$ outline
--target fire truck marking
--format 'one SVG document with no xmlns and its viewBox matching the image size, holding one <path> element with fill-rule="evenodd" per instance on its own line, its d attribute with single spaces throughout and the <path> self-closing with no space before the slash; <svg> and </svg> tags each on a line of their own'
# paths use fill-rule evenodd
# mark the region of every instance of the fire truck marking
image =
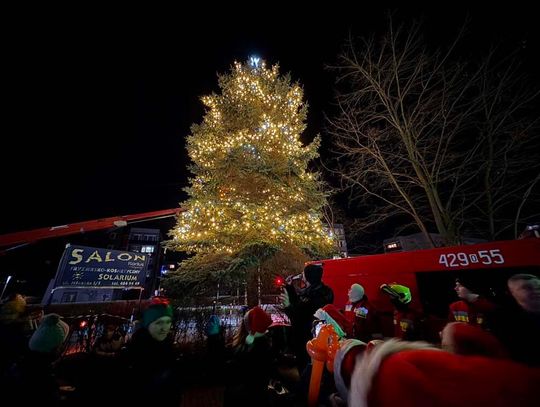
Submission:
<svg viewBox="0 0 540 407">
<path fill-rule="evenodd" d="M 494 249 L 490 250 L 481 250 L 476 253 L 466 255 L 468 254 L 462 252 L 441 254 L 439 260 L 439 264 L 441 264 L 448 268 L 461 267 L 466 267 L 473 263 L 481 263 L 485 265 L 498 264 L 504 264 L 505 261 L 500 249 Z"/>
</svg>

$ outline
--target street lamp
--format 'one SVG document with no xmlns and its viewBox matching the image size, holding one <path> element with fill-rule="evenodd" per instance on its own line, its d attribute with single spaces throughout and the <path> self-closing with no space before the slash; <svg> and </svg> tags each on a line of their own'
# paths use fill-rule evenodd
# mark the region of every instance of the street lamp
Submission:
<svg viewBox="0 0 540 407">
<path fill-rule="evenodd" d="M 2 293 L 0 295 L 0 302 L 3 297 L 5 291 L 7 287 L 10 280 L 11 280 L 12 276 L 11 275 L 7 277 L 6 281 L 2 290 Z"/>
</svg>

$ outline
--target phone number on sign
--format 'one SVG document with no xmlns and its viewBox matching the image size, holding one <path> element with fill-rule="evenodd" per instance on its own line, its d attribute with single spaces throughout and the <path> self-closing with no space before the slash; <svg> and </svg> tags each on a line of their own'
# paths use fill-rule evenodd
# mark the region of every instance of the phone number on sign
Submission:
<svg viewBox="0 0 540 407">
<path fill-rule="evenodd" d="M 485 265 L 496 264 L 504 264 L 505 261 L 503 256 L 499 249 L 495 249 L 491 250 L 483 250 L 473 253 L 468 254 L 463 252 L 455 253 L 441 254 L 439 260 L 439 264 L 441 264 L 448 268 L 457 267 L 462 267 L 480 263 Z"/>
</svg>

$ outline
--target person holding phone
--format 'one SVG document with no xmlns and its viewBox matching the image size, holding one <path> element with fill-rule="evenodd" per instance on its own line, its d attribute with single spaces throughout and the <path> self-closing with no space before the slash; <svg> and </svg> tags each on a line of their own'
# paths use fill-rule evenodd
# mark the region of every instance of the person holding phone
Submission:
<svg viewBox="0 0 540 407">
<path fill-rule="evenodd" d="M 309 264 L 304 268 L 301 278 L 305 286 L 302 288 L 295 288 L 293 284 L 295 277 L 288 277 L 281 296 L 281 301 L 284 311 L 288 316 L 291 322 L 292 328 L 292 345 L 297 361 L 299 370 L 301 373 L 309 361 L 309 359 L 306 349 L 306 344 L 312 337 L 312 329 L 314 318 L 314 314 L 319 308 L 323 308 L 325 305 L 333 303 L 334 297 L 333 290 L 322 282 L 323 269 L 322 265 L 316 264 Z"/>
</svg>

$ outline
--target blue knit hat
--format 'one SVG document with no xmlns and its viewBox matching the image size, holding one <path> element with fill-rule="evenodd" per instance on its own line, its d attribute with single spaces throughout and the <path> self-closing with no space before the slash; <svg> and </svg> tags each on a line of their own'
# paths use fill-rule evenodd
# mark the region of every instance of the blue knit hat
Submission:
<svg viewBox="0 0 540 407">
<path fill-rule="evenodd" d="M 29 343 L 29 347 L 32 351 L 44 353 L 49 353 L 58 350 L 65 340 L 69 332 L 69 325 L 62 321 L 60 315 L 56 314 L 48 314 L 43 317 L 39 326 L 30 339 Z"/>
<path fill-rule="evenodd" d="M 221 331 L 221 322 L 220 318 L 216 315 L 211 315 L 211 316 L 206 327 L 206 334 L 209 336 L 216 335 L 220 333 Z"/>
</svg>

